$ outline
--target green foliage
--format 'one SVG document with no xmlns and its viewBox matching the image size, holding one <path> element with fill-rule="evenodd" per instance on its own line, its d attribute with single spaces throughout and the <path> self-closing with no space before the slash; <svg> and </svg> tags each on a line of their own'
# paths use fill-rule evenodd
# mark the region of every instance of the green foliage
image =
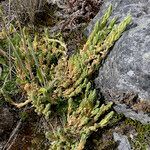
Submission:
<svg viewBox="0 0 150 150">
<path fill-rule="evenodd" d="M 112 117 L 114 113 L 113 111 L 108 111 L 111 109 L 112 103 L 108 103 L 107 105 L 100 105 L 100 101 L 96 100 L 96 91 L 91 89 L 91 84 L 92 83 L 88 82 L 86 88 L 84 96 L 82 99 L 80 104 L 79 104 L 78 108 L 75 109 L 74 105 L 74 101 L 71 97 L 68 101 L 68 108 L 67 117 L 66 121 L 63 126 L 58 128 L 52 132 L 48 132 L 46 135 L 49 140 L 51 141 L 51 145 L 50 150 L 57 150 L 61 149 L 70 150 L 83 150 L 87 139 L 94 130 L 95 132 L 98 128 L 102 128 L 107 125 L 109 121 Z M 103 117 L 100 121 L 99 118 L 103 116 Z M 108 112 L 110 113 L 105 113 Z"/>
<path fill-rule="evenodd" d="M 22 113 L 21 111 L 19 115 L 22 121 L 25 121 L 29 116 L 27 112 L 23 111 Z"/>
<path fill-rule="evenodd" d="M 5 79 L 7 76 L 9 72 L 9 68 L 7 62 L 5 58 L 1 56 L 0 59 L 0 84 L 2 84 L 2 83 Z"/>
<path fill-rule="evenodd" d="M 0 38 L 0 84 L 2 84 L 2 83 L 5 79 L 7 76 L 9 72 L 8 60 L 7 62 L 8 58 L 6 58 L 6 57 L 5 53 L 6 55 L 5 51 L 2 50 L 6 49 L 5 50 L 9 47 L 8 46 L 7 40 L 1 40 Z"/>
<path fill-rule="evenodd" d="M 149 146 L 150 138 L 150 124 L 144 125 L 137 121 L 135 121 L 131 119 L 126 119 L 125 121 L 125 125 L 131 126 L 133 129 L 134 127 L 137 133 L 137 135 L 133 138 L 134 139 L 130 138 L 132 146 L 136 149 L 139 150 L 147 150 Z"/>
<path fill-rule="evenodd" d="M 4 86 L 3 85 L 3 89 L 7 94 L 14 95 L 15 95 L 21 91 L 17 88 L 15 81 L 16 80 L 7 80 Z"/>
<path fill-rule="evenodd" d="M 114 112 L 110 110 L 113 103 L 103 104 L 97 99 L 96 90 L 93 90 L 90 78 L 98 69 L 102 61 L 106 56 L 113 45 L 118 39 L 131 21 L 131 17 L 127 16 L 119 25 L 116 25 L 116 18 L 109 21 L 109 18 L 113 7 L 110 6 L 101 20 L 97 22 L 92 32 L 82 50 L 69 57 L 66 55 L 67 49 L 61 38 L 57 39 L 51 39 L 48 34 L 47 30 L 45 30 L 44 34 L 40 36 L 38 34 L 32 35 L 30 33 L 25 27 L 18 32 L 12 25 L 11 27 L 14 32 L 10 35 L 6 30 L 3 31 L 5 36 L 10 44 L 13 51 L 12 57 L 14 57 L 14 64 L 16 72 L 18 84 L 24 89 L 27 94 L 28 99 L 30 100 L 36 111 L 39 115 L 42 114 L 48 119 L 53 111 L 53 105 L 59 110 L 58 106 L 64 102 L 63 106 L 67 106 L 67 109 L 63 109 L 65 117 L 63 125 L 49 133 L 47 135 L 51 142 L 50 150 L 59 150 L 63 149 L 67 150 L 80 150 L 84 149 L 86 141 L 90 134 L 100 128 L 102 128 L 107 125 L 109 121 L 112 117 Z"/>
</svg>

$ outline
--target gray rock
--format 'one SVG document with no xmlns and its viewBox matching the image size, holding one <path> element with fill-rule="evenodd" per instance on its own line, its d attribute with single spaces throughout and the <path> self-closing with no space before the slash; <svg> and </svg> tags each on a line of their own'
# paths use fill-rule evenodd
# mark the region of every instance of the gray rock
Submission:
<svg viewBox="0 0 150 150">
<path fill-rule="evenodd" d="M 150 100 L 150 47 L 150 15 L 149 18 L 145 16 L 145 17 L 140 20 L 141 21 L 141 25 L 136 27 L 125 33 L 115 45 L 108 58 L 103 66 L 100 70 L 99 72 L 99 76 L 96 80 L 98 87 L 101 87 L 106 90 L 108 89 L 125 91 L 131 91 L 139 94 L 139 97 L 143 99 Z"/>
<path fill-rule="evenodd" d="M 110 4 L 112 4 L 113 8 L 113 13 L 111 17 L 118 16 L 119 20 L 120 20 L 126 16 L 127 14 L 131 14 L 132 16 L 133 22 L 135 26 L 138 22 L 139 19 L 143 18 L 143 16 L 148 15 L 150 14 L 150 0 L 119 0 L 105 0 L 102 6 L 101 7 L 99 12 L 95 17 L 89 24 L 85 31 L 85 34 L 88 35 L 90 34 L 93 28 L 95 23 L 99 20 L 104 13 L 106 11 Z"/>
<path fill-rule="evenodd" d="M 124 104 L 118 104 L 113 107 L 117 113 L 121 114 L 122 113 L 128 118 L 130 118 L 134 120 L 136 120 L 142 123 L 143 124 L 150 124 L 150 117 L 146 114 L 145 114 L 142 112 L 137 113 L 132 110 L 133 109 L 127 108 L 128 107 Z"/>
<path fill-rule="evenodd" d="M 114 10 L 112 17 L 118 15 L 120 21 L 124 17 L 129 13 L 133 16 L 133 23 L 123 35 L 116 43 L 112 49 L 112 50 L 105 61 L 104 65 L 100 68 L 98 77 L 95 81 L 97 87 L 101 89 L 103 93 L 107 95 L 108 91 L 112 91 L 133 92 L 138 94 L 140 98 L 145 100 L 150 101 L 150 0 L 105 0 L 103 5 L 100 11 L 94 19 L 87 28 L 86 33 L 88 35 L 92 28 L 94 23 L 100 18 L 111 2 Z"/>
<path fill-rule="evenodd" d="M 119 143 L 118 150 L 131 150 L 131 147 L 129 142 L 127 136 L 119 134 L 115 132 L 114 131 L 113 135 L 115 142 L 118 142 Z"/>
</svg>

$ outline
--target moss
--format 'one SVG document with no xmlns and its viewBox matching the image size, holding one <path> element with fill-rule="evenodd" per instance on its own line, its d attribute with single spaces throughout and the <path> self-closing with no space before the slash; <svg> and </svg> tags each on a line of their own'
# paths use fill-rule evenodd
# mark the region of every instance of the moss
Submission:
<svg viewBox="0 0 150 150">
<path fill-rule="evenodd" d="M 91 150 L 112 150 L 117 149 L 118 144 L 114 141 L 113 136 L 113 132 L 115 131 L 115 127 L 116 127 L 120 126 L 121 122 L 125 120 L 125 119 L 124 115 L 115 113 L 114 115 L 109 122 L 107 126 L 108 127 L 103 128 L 103 130 L 99 130 L 91 135 L 91 136 L 88 140 L 86 145 L 86 149 Z"/>
<path fill-rule="evenodd" d="M 119 114 L 115 113 L 115 114 L 111 120 L 110 121 L 108 125 L 110 128 L 115 126 L 120 122 L 125 119 L 125 116 L 123 114 Z"/>
<path fill-rule="evenodd" d="M 20 112 L 20 114 L 19 115 L 22 120 L 23 121 L 24 121 L 29 117 L 28 113 L 24 111 L 25 112 Z"/>
<path fill-rule="evenodd" d="M 15 95 L 20 92 L 20 91 L 17 86 L 15 81 L 17 80 L 12 79 L 14 80 L 7 80 L 7 83 L 6 81 L 4 88 L 3 86 L 3 90 L 7 93 L 11 95 Z"/>
<path fill-rule="evenodd" d="M 1 44 L 0 42 L 0 48 L 5 51 L 6 50 L 8 49 L 8 43 L 6 39 L 0 39 Z"/>
<path fill-rule="evenodd" d="M 150 148 L 150 124 L 144 125 L 137 121 L 135 121 L 131 119 L 126 119 L 125 121 L 125 125 L 128 125 L 136 130 L 137 134 L 133 139 L 130 137 L 130 140 L 133 147 L 138 150 L 147 150 L 148 148 L 149 146 Z"/>
<path fill-rule="evenodd" d="M 103 130 L 98 130 L 98 132 L 92 134 L 90 138 L 88 140 L 86 145 L 86 149 L 91 150 L 112 150 L 117 149 L 118 144 L 114 141 L 113 136 L 113 132 L 116 132 L 127 136 L 129 141 L 132 148 L 132 149 L 139 150 L 148 150 L 150 146 L 150 124 L 144 125 L 137 121 L 135 121 L 129 118 L 125 118 L 125 116 L 116 113 L 110 121 L 107 127 L 103 128 Z"/>
</svg>

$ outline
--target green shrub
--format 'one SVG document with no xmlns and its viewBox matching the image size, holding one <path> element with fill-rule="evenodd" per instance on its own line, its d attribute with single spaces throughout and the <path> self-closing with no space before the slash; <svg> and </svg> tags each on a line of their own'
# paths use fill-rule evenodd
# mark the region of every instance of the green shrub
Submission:
<svg viewBox="0 0 150 150">
<path fill-rule="evenodd" d="M 62 125 L 47 134 L 47 137 L 51 140 L 50 150 L 59 150 L 63 149 L 68 150 L 81 150 L 83 149 L 87 139 L 92 132 L 107 125 L 113 114 L 111 110 L 112 103 L 104 104 L 98 100 L 96 92 L 93 88 L 91 77 L 99 68 L 102 60 L 104 59 L 114 44 L 120 37 L 127 26 L 131 21 L 131 17 L 127 16 L 120 24 L 116 25 L 116 18 L 109 20 L 113 8 L 110 6 L 101 20 L 96 23 L 93 31 L 82 49 L 68 58 L 67 53 L 66 55 L 67 50 L 66 46 L 61 38 L 57 39 L 51 39 L 48 34 L 47 29 L 42 36 L 36 35 L 30 35 L 28 30 L 24 28 L 17 32 L 14 28 L 14 32 L 10 37 L 6 31 L 4 31 L 7 38 L 11 45 L 13 52 L 13 56 L 15 59 L 14 63 L 17 77 L 17 81 L 27 94 L 28 100 L 35 107 L 35 111 L 39 114 L 43 114 L 48 119 L 53 113 L 54 115 L 53 107 L 58 108 L 54 111 L 58 115 L 59 106 L 63 105 L 65 108 L 63 113 L 60 117 L 64 120 Z"/>
</svg>

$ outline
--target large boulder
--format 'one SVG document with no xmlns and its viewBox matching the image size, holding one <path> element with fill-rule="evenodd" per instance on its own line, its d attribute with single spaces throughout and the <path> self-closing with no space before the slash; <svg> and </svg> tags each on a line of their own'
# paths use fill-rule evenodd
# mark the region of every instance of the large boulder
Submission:
<svg viewBox="0 0 150 150">
<path fill-rule="evenodd" d="M 128 28 L 126 32 L 124 32 L 122 37 L 117 41 L 112 50 L 106 59 L 105 62 L 99 70 L 99 74 L 95 81 L 97 87 L 100 88 L 104 95 L 108 95 L 108 93 L 117 91 L 124 92 L 133 92 L 138 94 L 141 99 L 146 100 L 150 102 L 150 0 L 105 0 L 102 6 L 100 11 L 87 28 L 86 32 L 87 36 L 91 31 L 95 22 L 99 19 L 111 3 L 114 10 L 112 16 L 119 16 L 119 21 L 121 20 L 129 13 L 132 15 L 133 21 L 132 25 Z"/>
</svg>

